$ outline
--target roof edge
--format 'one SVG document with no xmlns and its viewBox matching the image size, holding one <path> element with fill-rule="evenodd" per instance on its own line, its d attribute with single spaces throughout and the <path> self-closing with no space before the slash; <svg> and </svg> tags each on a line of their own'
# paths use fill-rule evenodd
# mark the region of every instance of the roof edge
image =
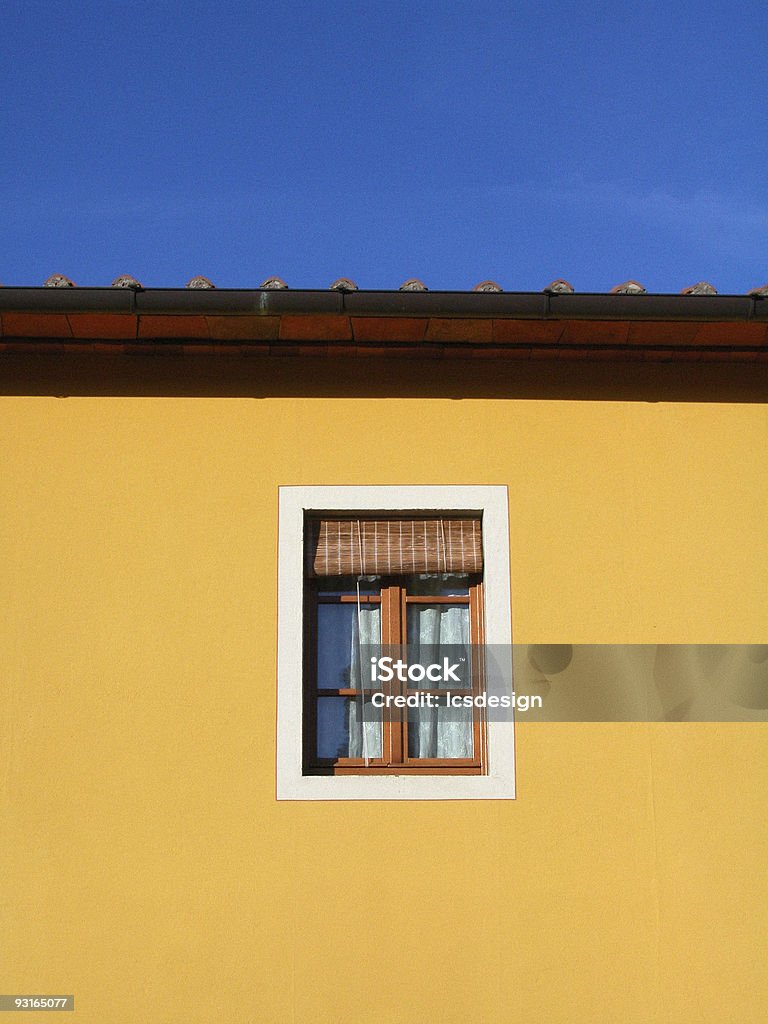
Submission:
<svg viewBox="0 0 768 1024">
<path fill-rule="evenodd" d="M 173 315 L 225 315 L 338 314 L 350 316 L 421 317 L 426 316 L 549 320 L 554 319 L 689 321 L 768 321 L 768 296 L 713 295 L 508 292 L 291 290 L 283 289 L 168 289 L 7 287 L 0 289 L 0 312 L 78 313 L 85 312 Z"/>
</svg>

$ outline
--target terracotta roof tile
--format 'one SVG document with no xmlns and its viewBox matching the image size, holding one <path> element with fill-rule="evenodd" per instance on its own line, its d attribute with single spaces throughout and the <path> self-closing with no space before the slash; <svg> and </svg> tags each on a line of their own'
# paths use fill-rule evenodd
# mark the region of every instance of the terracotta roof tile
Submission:
<svg viewBox="0 0 768 1024">
<path fill-rule="evenodd" d="M 717 291 L 712 284 L 702 281 L 683 289 L 680 294 L 687 295 L 695 295 L 699 296 L 706 295 L 716 295 Z"/>
<path fill-rule="evenodd" d="M 574 287 L 568 282 L 562 279 L 556 279 L 543 289 L 544 292 L 555 294 L 574 294 Z"/>
<path fill-rule="evenodd" d="M 145 315 L 139 315 L 138 338 L 209 338 L 209 332 L 207 320 L 204 316 L 196 315 Z"/>
<path fill-rule="evenodd" d="M 90 338 L 102 340 L 115 339 L 135 339 L 137 335 L 137 317 L 131 314 L 115 313 L 91 313 L 70 313 L 67 318 L 74 338 Z"/>
<path fill-rule="evenodd" d="M 427 329 L 426 340 L 431 341 L 476 343 L 491 342 L 493 338 L 493 321 L 488 319 L 450 318 L 430 317 Z"/>
<path fill-rule="evenodd" d="M 677 321 L 669 322 L 647 321 L 631 322 L 627 341 L 629 345 L 646 346 L 653 345 L 658 347 L 675 346 L 682 346 L 690 344 L 695 337 L 700 325 L 694 321 Z"/>
<path fill-rule="evenodd" d="M 712 347 L 750 348 L 764 346 L 768 340 L 768 323 L 743 322 L 743 323 L 700 323 L 694 340 L 697 346 Z"/>
<path fill-rule="evenodd" d="M 627 344 L 630 323 L 626 321 L 577 321 L 566 321 L 560 340 L 560 344 L 569 345 L 598 346 Z"/>
<path fill-rule="evenodd" d="M 649 294 L 646 288 L 637 281 L 629 280 L 611 288 L 608 294 L 625 294 L 632 295 Z M 696 296 L 717 295 L 717 290 L 710 282 L 701 281 L 682 290 L 679 294 Z M 576 294 L 573 284 L 564 279 L 555 279 L 541 291 L 550 294 Z M 117 276 L 112 283 L 111 287 L 144 290 L 144 286 L 134 277 L 126 274 Z M 329 290 L 341 292 L 352 292 L 360 289 L 351 278 L 341 277 L 329 284 Z M 53 274 L 44 283 L 45 288 L 75 288 L 75 282 L 61 274 Z M 288 284 L 280 277 L 270 276 L 256 286 L 261 290 L 288 290 Z M 471 289 L 471 293 L 489 292 L 500 293 L 505 290 L 495 280 L 483 280 Z M 196 275 L 189 280 L 184 287 L 190 289 L 215 289 L 216 285 L 203 275 Z M 420 279 L 408 279 L 399 286 L 400 291 L 428 291 L 427 286 Z M 745 293 L 751 297 L 768 297 L 768 284 L 751 289 Z M 384 292 L 390 289 L 374 288 L 372 292 Z M 453 292 L 462 291 L 455 289 L 438 289 Z M 159 290 L 172 290 L 175 286 L 168 288 L 163 287 Z M 318 289 L 307 288 L 300 290 L 311 291 Z M 670 294 L 668 291 L 654 294 Z M 587 294 L 601 294 L 599 291 Z"/>
<path fill-rule="evenodd" d="M 317 314 L 286 314 L 281 317 L 279 333 L 279 338 L 289 341 L 340 341 L 352 339 L 352 331 L 349 317 L 341 315 L 326 313 Z"/>
<path fill-rule="evenodd" d="M 425 339 L 428 321 L 426 317 L 422 318 L 402 317 L 351 317 L 352 332 L 356 341 L 371 342 L 419 342 Z"/>
<path fill-rule="evenodd" d="M 610 294 L 627 294 L 634 295 L 647 294 L 646 288 L 641 284 L 633 280 L 629 280 L 613 287 L 610 291 Z"/>
<path fill-rule="evenodd" d="M 246 315 L 228 316 L 206 316 L 210 338 L 221 340 L 258 340 L 262 341 L 277 340 L 279 334 L 280 316 L 250 316 Z"/>
<path fill-rule="evenodd" d="M 564 326 L 563 322 L 558 320 L 538 321 L 515 319 L 493 319 L 492 337 L 494 342 L 514 345 L 543 343 L 554 344 L 558 342 L 563 334 Z"/>
<path fill-rule="evenodd" d="M 64 314 L 36 312 L 8 312 L 4 311 L 2 315 L 3 334 L 5 338 L 17 337 L 40 338 L 54 338 L 71 337 L 71 330 L 69 322 Z"/>
</svg>

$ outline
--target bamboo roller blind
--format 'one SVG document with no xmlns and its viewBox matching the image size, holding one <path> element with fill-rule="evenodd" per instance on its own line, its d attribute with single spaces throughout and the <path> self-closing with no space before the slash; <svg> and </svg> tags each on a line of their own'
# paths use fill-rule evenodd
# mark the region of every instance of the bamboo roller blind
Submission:
<svg viewBox="0 0 768 1024">
<path fill-rule="evenodd" d="M 351 575 L 394 575 L 420 573 L 477 573 L 482 571 L 483 563 L 481 521 L 479 517 L 441 518 L 368 519 L 312 519 L 308 525 L 308 572 L 316 577 Z"/>
</svg>

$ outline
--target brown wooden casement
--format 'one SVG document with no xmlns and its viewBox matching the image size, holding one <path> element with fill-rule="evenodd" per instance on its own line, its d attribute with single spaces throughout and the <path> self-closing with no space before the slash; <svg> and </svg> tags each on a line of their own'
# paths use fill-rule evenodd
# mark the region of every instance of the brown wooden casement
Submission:
<svg viewBox="0 0 768 1024">
<path fill-rule="evenodd" d="M 305 639 L 303 761 L 305 774 L 484 774 L 486 770 L 486 730 L 483 710 L 475 707 L 468 712 L 470 720 L 461 725 L 466 738 L 471 729 L 470 756 L 415 756 L 408 729 L 418 728 L 407 708 L 383 713 L 375 752 L 365 757 L 319 750 L 324 712 L 334 700 L 337 714 L 358 715 L 362 700 L 368 709 L 371 692 L 356 686 L 330 685 L 344 680 L 320 678 L 321 647 L 328 644 L 327 625 L 328 620 L 350 621 L 364 611 L 378 610 L 382 651 L 405 650 L 409 635 L 408 619 L 426 609 L 437 615 L 452 608 L 464 609 L 471 664 L 468 694 L 480 695 L 482 672 L 482 646 L 484 638 L 482 521 L 476 514 L 439 517 L 432 513 L 429 517 L 358 516 L 311 517 L 305 522 Z M 435 694 L 436 700 L 445 696 L 445 688 L 428 689 L 395 679 L 380 686 L 385 695 Z M 339 643 L 349 645 L 346 633 Z M 323 637 L 320 622 L 326 623 Z"/>
</svg>

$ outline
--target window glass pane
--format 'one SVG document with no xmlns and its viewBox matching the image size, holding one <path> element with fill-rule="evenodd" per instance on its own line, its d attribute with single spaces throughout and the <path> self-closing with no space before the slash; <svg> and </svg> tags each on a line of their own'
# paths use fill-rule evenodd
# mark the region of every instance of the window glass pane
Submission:
<svg viewBox="0 0 768 1024">
<path fill-rule="evenodd" d="M 357 577 L 352 576 L 325 577 L 318 581 L 318 595 L 323 596 L 337 596 L 344 595 L 353 596 L 357 594 Z M 360 595 L 379 595 L 381 590 L 381 579 L 377 577 L 360 578 Z"/>
<path fill-rule="evenodd" d="M 465 574 L 421 574 L 404 578 L 407 592 L 416 596 L 465 596 L 469 594 L 469 576 Z"/>
<path fill-rule="evenodd" d="M 412 604 L 407 607 L 407 638 L 409 645 L 434 647 L 442 645 L 467 645 L 469 641 L 469 605 L 433 604 Z"/>
<path fill-rule="evenodd" d="M 371 657 L 378 655 L 381 631 L 381 614 L 379 605 L 358 606 L 358 604 L 318 604 L 317 609 L 317 688 L 349 689 L 361 689 L 361 665 L 369 669 Z M 367 689 L 371 687 L 370 671 L 362 681 Z"/>
<path fill-rule="evenodd" d="M 408 717 L 408 748 L 409 758 L 472 758 L 474 743 L 471 708 L 452 708 L 439 707 L 410 709 Z"/>
<path fill-rule="evenodd" d="M 357 757 L 380 758 L 382 749 L 382 709 L 375 709 L 368 698 L 364 702 L 354 697 L 317 697 L 317 756 L 321 758 Z"/>
<path fill-rule="evenodd" d="M 468 605 L 439 604 L 435 605 L 413 604 L 407 606 L 407 659 L 410 667 L 409 674 L 411 687 L 455 689 L 469 687 L 471 683 L 470 672 L 471 663 L 469 609 Z M 417 664 L 425 669 L 424 679 L 415 678 Z M 436 670 L 429 671 L 428 666 L 441 665 L 440 679 L 435 680 Z"/>
</svg>

